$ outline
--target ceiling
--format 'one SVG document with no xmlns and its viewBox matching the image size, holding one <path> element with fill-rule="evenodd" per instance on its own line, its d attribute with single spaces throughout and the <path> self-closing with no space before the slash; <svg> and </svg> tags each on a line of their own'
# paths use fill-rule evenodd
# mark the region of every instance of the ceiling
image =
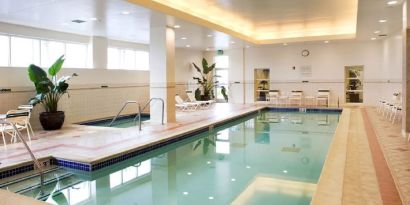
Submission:
<svg viewBox="0 0 410 205">
<path fill-rule="evenodd" d="M 379 34 L 391 34 L 401 31 L 402 17 L 401 4 L 390 6 L 386 5 L 387 0 L 359 0 L 357 8 L 357 18 L 352 12 L 354 8 L 347 11 L 341 7 L 348 8 L 345 3 L 354 4 L 355 0 L 259 0 L 255 1 L 243 0 L 156 0 L 147 2 L 161 1 L 166 2 L 187 2 L 199 4 L 204 2 L 224 15 L 212 14 L 207 16 L 229 16 L 232 26 L 239 23 L 241 27 L 250 29 L 250 33 L 243 32 L 239 33 L 222 24 L 215 26 L 210 23 L 204 23 L 200 20 L 192 20 L 174 12 L 174 25 L 180 25 L 180 28 L 176 29 L 176 47 L 189 47 L 199 49 L 223 49 L 239 47 L 261 43 L 287 43 L 299 41 L 305 42 L 310 41 L 320 42 L 324 40 L 347 39 L 352 38 L 351 33 L 354 29 L 355 40 L 370 40 L 373 36 L 380 40 Z M 105 36 L 109 38 L 139 43 L 149 44 L 149 34 L 150 16 L 152 12 L 165 12 L 160 9 L 153 11 L 147 8 L 122 0 L 0 0 L 0 22 L 4 22 L 90 36 Z M 301 37 L 286 37 L 286 32 L 295 33 L 311 24 L 313 30 L 336 30 L 338 29 L 321 27 L 319 23 L 331 19 L 337 22 L 351 22 L 352 17 L 358 20 L 346 26 L 352 30 L 343 35 L 331 34 L 322 35 L 310 39 L 307 31 L 303 31 Z M 70 22 L 76 19 L 87 21 L 81 24 Z M 379 19 L 386 19 L 387 23 L 379 23 Z M 266 42 L 264 38 L 263 33 L 267 33 Z M 271 39 L 274 33 L 276 35 L 275 40 Z M 374 31 L 381 31 L 376 35 Z"/>
<path fill-rule="evenodd" d="M 129 0 L 130 2 L 190 21 L 208 27 L 225 32 L 229 34 L 256 44 L 265 44 L 289 42 L 298 42 L 321 39 L 346 39 L 355 37 L 356 31 L 358 0 L 289 0 L 285 1 L 281 0 L 260 0 L 256 1 L 242 0 L 150 0 Z"/>
</svg>

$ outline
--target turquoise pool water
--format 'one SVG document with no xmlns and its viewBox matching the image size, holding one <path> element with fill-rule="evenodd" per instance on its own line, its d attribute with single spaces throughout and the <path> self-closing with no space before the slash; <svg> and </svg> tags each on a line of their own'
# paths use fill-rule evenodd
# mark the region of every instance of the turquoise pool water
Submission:
<svg viewBox="0 0 410 205">
<path fill-rule="evenodd" d="M 135 116 L 133 115 L 129 116 L 122 116 L 115 121 L 112 125 L 111 127 L 121 128 L 125 128 L 135 126 L 137 126 L 138 122 L 138 120 L 136 121 L 134 121 Z M 112 118 L 110 119 L 99 120 L 82 123 L 79 124 L 83 125 L 94 126 L 108 127 L 112 120 Z M 141 118 L 142 121 L 145 121 L 150 119 L 149 115 L 143 115 Z"/>
<path fill-rule="evenodd" d="M 93 205 L 98 204 L 167 205 L 171 204 L 186 205 L 232 204 L 261 205 L 269 204 L 290 205 L 302 205 L 310 203 L 312 195 L 315 190 L 329 146 L 339 118 L 339 114 L 333 113 L 266 112 L 262 112 L 258 115 L 250 116 L 215 129 L 211 132 L 202 133 L 177 143 L 153 151 L 92 173 L 65 170 L 61 168 L 47 173 L 46 179 L 47 183 L 45 193 L 41 196 L 37 187 L 29 188 L 21 182 L 1 187 L 23 194 L 41 199 L 54 204 L 86 204 Z"/>
</svg>

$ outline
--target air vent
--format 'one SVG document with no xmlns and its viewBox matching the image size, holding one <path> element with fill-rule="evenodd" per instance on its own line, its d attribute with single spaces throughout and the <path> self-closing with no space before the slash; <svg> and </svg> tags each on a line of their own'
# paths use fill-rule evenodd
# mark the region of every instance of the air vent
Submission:
<svg viewBox="0 0 410 205">
<path fill-rule="evenodd" d="M 83 23 L 87 22 L 86 21 L 77 19 L 76 20 L 72 20 L 72 22 L 76 23 L 80 23 L 78 24 Z"/>
<path fill-rule="evenodd" d="M 379 37 L 387 37 L 387 34 L 380 34 Z"/>
</svg>

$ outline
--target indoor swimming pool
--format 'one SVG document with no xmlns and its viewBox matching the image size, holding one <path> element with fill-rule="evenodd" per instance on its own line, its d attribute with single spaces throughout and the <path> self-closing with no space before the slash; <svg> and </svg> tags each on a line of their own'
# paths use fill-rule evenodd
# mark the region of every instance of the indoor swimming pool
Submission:
<svg viewBox="0 0 410 205">
<path fill-rule="evenodd" d="M 263 111 L 231 122 L 207 132 L 201 133 L 177 142 L 146 153 L 94 172 L 84 172 L 58 168 L 51 170 L 45 175 L 46 181 L 44 193 L 40 193 L 38 185 L 38 177 L 28 177 L 24 179 L 1 185 L 1 188 L 6 189 L 55 204 L 73 204 L 92 205 L 101 204 L 180 205 L 206 205 L 210 204 L 221 205 L 231 204 L 240 205 L 262 205 L 266 204 L 299 205 L 310 204 L 311 198 L 314 192 L 334 133 L 340 116 L 338 112 L 321 113 Z"/>
<path fill-rule="evenodd" d="M 138 122 L 138 119 L 135 119 L 135 114 L 132 115 L 120 116 L 113 122 L 111 127 L 121 128 L 125 128 L 135 126 L 137 126 Z M 81 125 L 93 126 L 110 127 L 110 123 L 112 122 L 113 118 L 108 118 L 106 119 L 96 120 L 79 123 Z M 150 118 L 149 114 L 144 114 L 142 115 L 141 116 L 141 120 L 144 121 L 149 120 Z"/>
</svg>

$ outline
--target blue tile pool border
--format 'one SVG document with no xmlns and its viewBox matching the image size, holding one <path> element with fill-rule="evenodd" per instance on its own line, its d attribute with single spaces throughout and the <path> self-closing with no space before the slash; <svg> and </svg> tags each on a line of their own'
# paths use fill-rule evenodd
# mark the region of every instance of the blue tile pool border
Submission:
<svg viewBox="0 0 410 205">
<path fill-rule="evenodd" d="M 50 165 L 54 165 L 67 168 L 89 172 L 95 171 L 112 165 L 123 161 L 146 153 L 154 150 L 191 137 L 201 133 L 209 131 L 211 125 L 216 128 L 237 120 L 266 110 L 270 111 L 279 112 L 301 112 L 300 108 L 286 108 L 268 107 L 257 110 L 233 117 L 232 118 L 203 127 L 196 130 L 190 131 L 183 134 L 170 139 L 155 142 L 145 147 L 139 148 L 102 161 L 95 163 L 87 163 L 68 160 L 57 158 L 50 158 Z M 34 170 L 34 164 L 25 164 L 21 166 L 0 172 L 0 179 L 9 177 L 26 172 Z M 303 108 L 306 112 L 311 113 L 341 113 L 343 109 L 341 108 Z M 135 117 L 135 115 L 131 115 L 123 116 L 122 120 L 123 119 Z M 110 121 L 110 119 L 104 119 L 106 121 Z M 97 121 L 102 123 L 103 120 Z M 145 114 L 146 117 L 150 115 Z M 83 125 L 86 123 L 82 123 Z"/>
</svg>

